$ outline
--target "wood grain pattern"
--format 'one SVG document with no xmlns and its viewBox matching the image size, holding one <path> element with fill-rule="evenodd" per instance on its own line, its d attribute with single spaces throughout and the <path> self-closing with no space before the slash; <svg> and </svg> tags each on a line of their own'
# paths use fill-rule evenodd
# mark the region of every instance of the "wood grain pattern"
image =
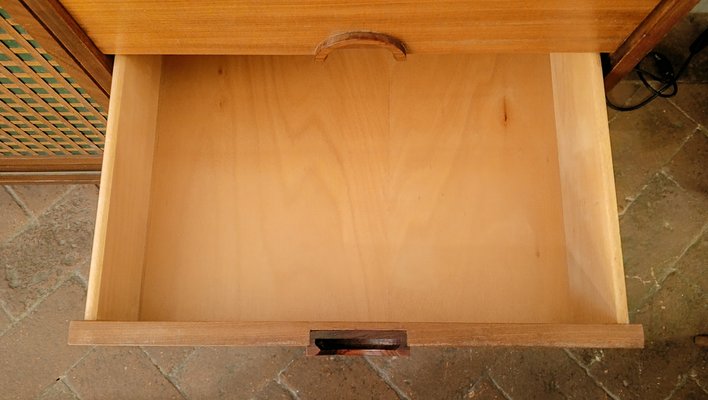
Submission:
<svg viewBox="0 0 708 400">
<path fill-rule="evenodd" d="M 323 65 L 309 57 L 275 56 L 164 57 L 153 171 L 140 320 L 246 320 L 275 321 L 310 320 L 472 322 L 564 322 L 570 319 L 567 269 L 549 55 L 486 55 L 412 56 L 404 63 L 395 62 L 386 50 L 339 50 Z M 614 322 L 609 316 L 592 322 Z"/>
<path fill-rule="evenodd" d="M 508 52 L 613 52 L 652 9 L 659 0 L 506 0 L 471 0 L 441 1 L 437 0 L 375 1 L 317 0 L 304 2 L 299 0 L 263 1 L 250 0 L 228 1 L 171 1 L 169 7 L 161 0 L 61 0 L 62 3 L 104 53 L 113 54 L 287 54 L 312 55 L 317 44 L 331 35 L 349 31 L 368 31 L 385 33 L 403 40 L 408 46 L 409 53 Z"/>
<path fill-rule="evenodd" d="M 637 27 L 627 38 L 610 56 L 611 69 L 605 78 L 605 90 L 610 91 L 624 77 L 629 74 L 636 65 L 666 36 L 673 26 L 689 13 L 699 0 L 661 0 L 656 7 Z"/>
<path fill-rule="evenodd" d="M 34 156 L 28 157 L 17 156 L 13 157 L 0 157 L 0 184 L 69 183 L 99 183 L 100 175 L 102 156 L 88 156 L 84 157 L 76 156 Z"/>
<path fill-rule="evenodd" d="M 40 172 L 63 171 L 96 171 L 101 172 L 102 156 L 55 156 L 43 157 L 33 156 L 31 157 L 22 157 L 0 158 L 0 172 Z"/>
<path fill-rule="evenodd" d="M 574 321 L 580 322 L 590 320 L 611 320 L 621 323 L 628 323 L 628 318 L 619 227 L 607 115 L 599 56 L 592 54 L 551 54 L 551 66 L 563 205 L 569 281 Z"/>
<path fill-rule="evenodd" d="M 560 347 L 641 348 L 645 344 L 642 325 L 617 324 L 613 325 L 554 324 L 461 324 L 439 323 L 411 323 L 279 322 L 132 322 L 72 321 L 69 330 L 69 345 L 103 345 L 120 346 L 124 345 L 171 346 L 262 346 L 270 345 L 306 347 L 309 343 L 309 330 L 406 330 L 409 346 L 547 346 Z"/>
<path fill-rule="evenodd" d="M 118 58 L 115 63 L 114 77 L 107 129 L 107 137 L 104 155 L 97 217 L 89 279 L 85 319 L 138 320 L 149 198 L 152 173 L 152 160 L 156 130 L 157 100 L 160 86 L 161 56 L 135 56 Z"/>
<path fill-rule="evenodd" d="M 67 171 L 57 171 L 53 172 L 0 172 L 0 184 L 5 185 L 34 184 L 98 184 L 100 181 L 100 172 L 90 171 L 81 171 L 77 172 Z"/>
</svg>

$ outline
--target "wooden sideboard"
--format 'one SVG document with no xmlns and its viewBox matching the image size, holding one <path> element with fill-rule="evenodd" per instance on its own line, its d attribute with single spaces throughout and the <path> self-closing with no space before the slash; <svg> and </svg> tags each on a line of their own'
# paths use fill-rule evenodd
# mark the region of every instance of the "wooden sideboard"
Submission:
<svg viewBox="0 0 708 400">
<path fill-rule="evenodd" d="M 110 99 L 100 195 L 85 320 L 71 322 L 69 343 L 109 345 L 278 345 L 309 347 L 308 354 L 406 354 L 409 346 L 474 345 L 526 345 L 596 347 L 642 347 L 642 326 L 629 324 L 604 95 L 696 1 L 621 0 L 567 1 L 373 1 L 188 2 L 67 0 L 48 2 L 22 1 L 47 28 L 75 44 L 70 52 L 78 64 L 101 69 L 108 65 L 102 54 L 116 55 L 109 89 L 102 71 L 93 81 Z M 611 53 L 612 67 L 603 80 L 599 52 Z"/>
</svg>

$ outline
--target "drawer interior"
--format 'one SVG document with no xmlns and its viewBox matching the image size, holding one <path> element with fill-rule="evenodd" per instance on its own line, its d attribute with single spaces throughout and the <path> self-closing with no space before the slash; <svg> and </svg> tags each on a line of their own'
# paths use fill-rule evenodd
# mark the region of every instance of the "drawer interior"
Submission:
<svg viewBox="0 0 708 400">
<path fill-rule="evenodd" d="M 290 321 L 615 324 L 628 322 L 607 125 L 599 61 L 595 54 L 411 55 L 401 63 L 382 50 L 342 50 L 318 64 L 306 56 L 117 56 L 116 62 L 86 319 L 118 321 Z"/>
</svg>

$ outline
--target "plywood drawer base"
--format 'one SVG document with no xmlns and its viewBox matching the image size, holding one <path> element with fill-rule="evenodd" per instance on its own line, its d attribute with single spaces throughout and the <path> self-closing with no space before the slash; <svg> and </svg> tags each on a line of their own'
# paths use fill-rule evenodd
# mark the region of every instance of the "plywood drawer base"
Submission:
<svg viewBox="0 0 708 400">
<path fill-rule="evenodd" d="M 406 330 L 409 345 L 531 345 L 635 348 L 643 343 L 641 326 L 628 324 L 608 130 L 599 60 L 596 54 L 496 55 L 413 55 L 398 63 L 384 50 L 341 50 L 320 64 L 305 56 L 118 56 L 116 60 L 85 322 L 71 323 L 71 344 L 224 345 L 307 345 L 311 329 Z"/>
</svg>

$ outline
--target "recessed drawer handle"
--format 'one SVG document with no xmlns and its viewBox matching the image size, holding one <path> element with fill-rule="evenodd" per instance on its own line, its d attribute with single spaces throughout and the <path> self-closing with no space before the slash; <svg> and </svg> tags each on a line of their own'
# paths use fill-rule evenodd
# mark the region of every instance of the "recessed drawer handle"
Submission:
<svg viewBox="0 0 708 400">
<path fill-rule="evenodd" d="M 323 62 L 333 50 L 344 48 L 379 47 L 385 48 L 391 51 L 394 57 L 398 61 L 406 61 L 406 49 L 404 43 L 400 40 L 392 36 L 386 34 L 373 32 L 347 32 L 345 33 L 337 34 L 329 37 L 318 45 L 315 51 L 315 60 Z"/>
<path fill-rule="evenodd" d="M 400 356 L 409 354 L 409 348 L 407 344 L 407 335 L 406 331 L 376 330 L 331 330 L 327 331 L 323 330 L 314 330 L 310 332 L 310 344 L 307 349 L 307 355 L 369 355 Z"/>
</svg>

